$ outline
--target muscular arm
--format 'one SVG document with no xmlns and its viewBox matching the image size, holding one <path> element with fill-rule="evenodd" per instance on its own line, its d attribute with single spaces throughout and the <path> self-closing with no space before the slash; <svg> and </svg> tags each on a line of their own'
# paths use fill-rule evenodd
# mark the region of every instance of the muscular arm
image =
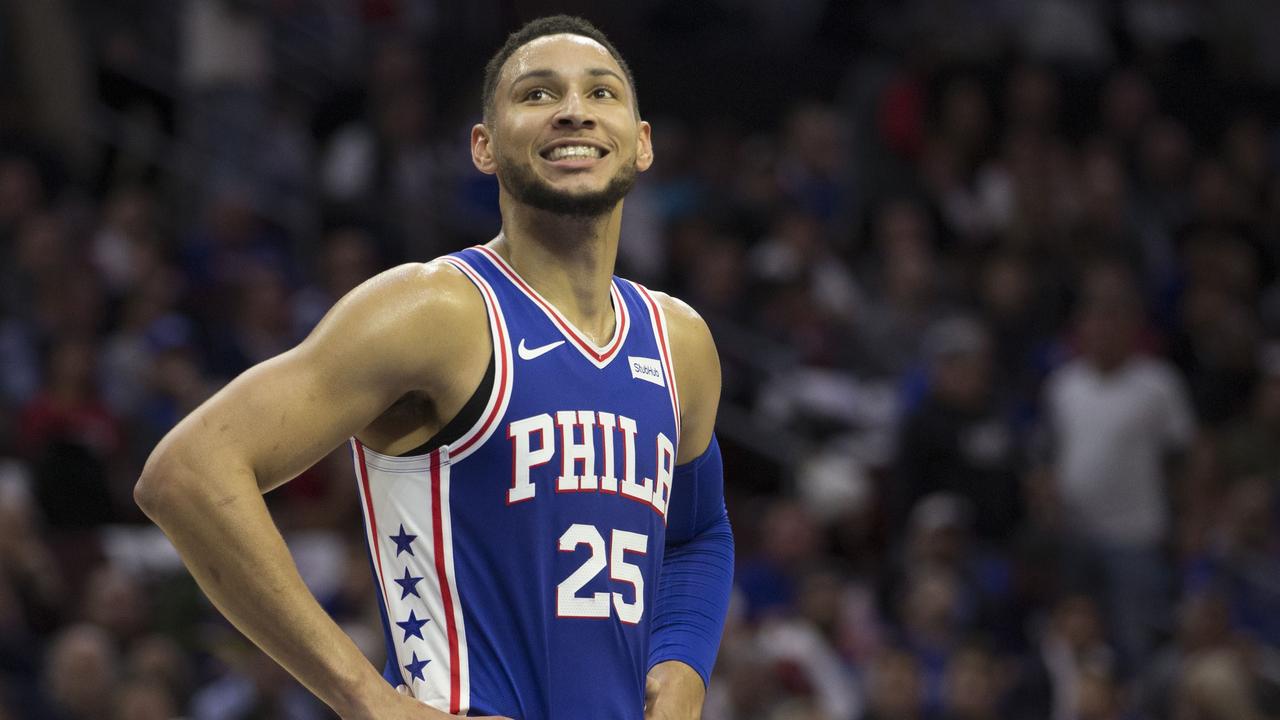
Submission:
<svg viewBox="0 0 1280 720">
<path fill-rule="evenodd" d="M 147 462 L 134 494 L 139 505 L 168 535 L 196 580 L 217 608 L 245 634 L 344 718 L 419 718 L 446 717 L 394 691 L 309 594 L 264 503 L 262 493 L 294 477 L 372 421 L 406 392 L 443 393 L 439 378 L 449 378 L 460 360 L 473 363 L 477 345 L 462 327 L 483 327 L 484 306 L 464 278 L 443 266 L 406 265 L 373 278 L 340 301 L 302 345 L 245 372 L 186 418 L 161 441 Z"/>
<path fill-rule="evenodd" d="M 720 392 L 720 367 L 713 339 L 704 321 L 687 305 L 670 297 L 659 295 L 668 321 L 681 407 L 681 438 L 677 461 L 677 482 L 685 481 L 683 486 L 673 489 L 673 502 L 679 497 L 684 507 L 673 510 L 654 625 L 655 659 L 660 660 L 649 671 L 646 690 L 647 720 L 671 719 L 690 720 L 700 717 L 706 690 L 704 675 L 710 672 L 709 664 L 668 658 L 689 656 L 679 649 L 691 639 L 717 644 L 722 630 L 732 576 L 733 541 L 723 503 L 719 452 L 712 445 Z M 690 483 L 709 483 L 715 486 L 685 487 Z"/>
</svg>

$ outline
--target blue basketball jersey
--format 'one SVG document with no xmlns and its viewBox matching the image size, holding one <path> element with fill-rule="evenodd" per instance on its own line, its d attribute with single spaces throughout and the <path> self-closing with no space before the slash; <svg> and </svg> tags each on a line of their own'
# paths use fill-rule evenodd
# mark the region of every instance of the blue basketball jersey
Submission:
<svg viewBox="0 0 1280 720">
<path fill-rule="evenodd" d="M 388 649 L 387 680 L 437 709 L 455 714 L 504 715 L 523 720 L 580 718 L 642 720 L 652 610 L 664 551 L 668 506 L 679 438 L 679 410 L 665 317 L 656 300 L 640 285 L 614 277 L 611 289 L 616 333 L 603 347 L 595 346 L 489 248 L 475 247 L 443 258 L 470 279 L 484 299 L 494 356 L 494 383 L 480 420 L 456 440 L 426 454 L 408 457 L 382 456 L 353 439 L 352 445 Z"/>
</svg>

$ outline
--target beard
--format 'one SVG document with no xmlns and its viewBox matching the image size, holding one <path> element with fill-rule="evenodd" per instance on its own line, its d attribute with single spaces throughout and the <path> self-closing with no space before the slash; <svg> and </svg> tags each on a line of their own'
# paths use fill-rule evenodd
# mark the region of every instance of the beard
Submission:
<svg viewBox="0 0 1280 720">
<path fill-rule="evenodd" d="M 558 190 L 534 173 L 532 167 L 500 158 L 497 167 L 498 178 L 516 200 L 537 209 L 553 214 L 579 218 L 597 217 L 610 213 L 631 189 L 636 181 L 637 171 L 634 161 L 623 166 L 604 188 L 598 191 L 572 192 Z"/>
</svg>

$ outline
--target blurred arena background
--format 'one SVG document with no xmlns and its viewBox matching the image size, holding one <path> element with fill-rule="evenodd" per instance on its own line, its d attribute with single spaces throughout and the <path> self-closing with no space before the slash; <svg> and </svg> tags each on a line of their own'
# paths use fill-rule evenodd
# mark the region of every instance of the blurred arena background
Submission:
<svg viewBox="0 0 1280 720">
<path fill-rule="evenodd" d="M 711 322 L 723 357 L 725 389 L 719 427 L 739 554 L 737 595 L 704 716 L 710 720 L 1260 720 L 1280 717 L 1280 283 L 1280 5 L 1270 0 L 861 0 L 640 0 L 624 3 L 516 0 L 0 0 L 0 716 L 3 720 L 304 719 L 333 717 L 216 615 L 130 498 L 143 459 L 174 422 L 241 370 L 298 342 L 338 296 L 380 269 L 486 241 L 498 230 L 495 183 L 472 169 L 467 149 L 484 59 L 522 22 L 547 12 L 580 12 L 609 33 L 636 71 L 642 114 L 653 123 L 657 161 L 627 200 L 619 272 L 686 298 Z M 381 641 L 347 451 L 343 449 L 268 498 L 311 588 L 380 666 Z"/>
</svg>

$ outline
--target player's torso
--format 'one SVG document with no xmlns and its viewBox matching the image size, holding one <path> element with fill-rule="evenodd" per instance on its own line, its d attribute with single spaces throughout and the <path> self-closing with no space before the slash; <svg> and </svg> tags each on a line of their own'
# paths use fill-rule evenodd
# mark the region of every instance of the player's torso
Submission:
<svg viewBox="0 0 1280 720">
<path fill-rule="evenodd" d="M 613 281 L 616 335 L 601 348 L 591 344 L 488 249 L 471 249 L 448 259 L 484 294 L 495 348 L 492 390 L 478 422 L 455 442 L 420 458 L 389 458 L 355 445 L 375 569 L 384 590 L 382 600 L 397 668 L 388 663 L 388 677 L 441 709 L 523 718 L 641 718 L 652 602 L 664 547 L 667 507 L 676 455 L 678 412 L 661 309 L 644 290 L 623 280 Z"/>
</svg>

